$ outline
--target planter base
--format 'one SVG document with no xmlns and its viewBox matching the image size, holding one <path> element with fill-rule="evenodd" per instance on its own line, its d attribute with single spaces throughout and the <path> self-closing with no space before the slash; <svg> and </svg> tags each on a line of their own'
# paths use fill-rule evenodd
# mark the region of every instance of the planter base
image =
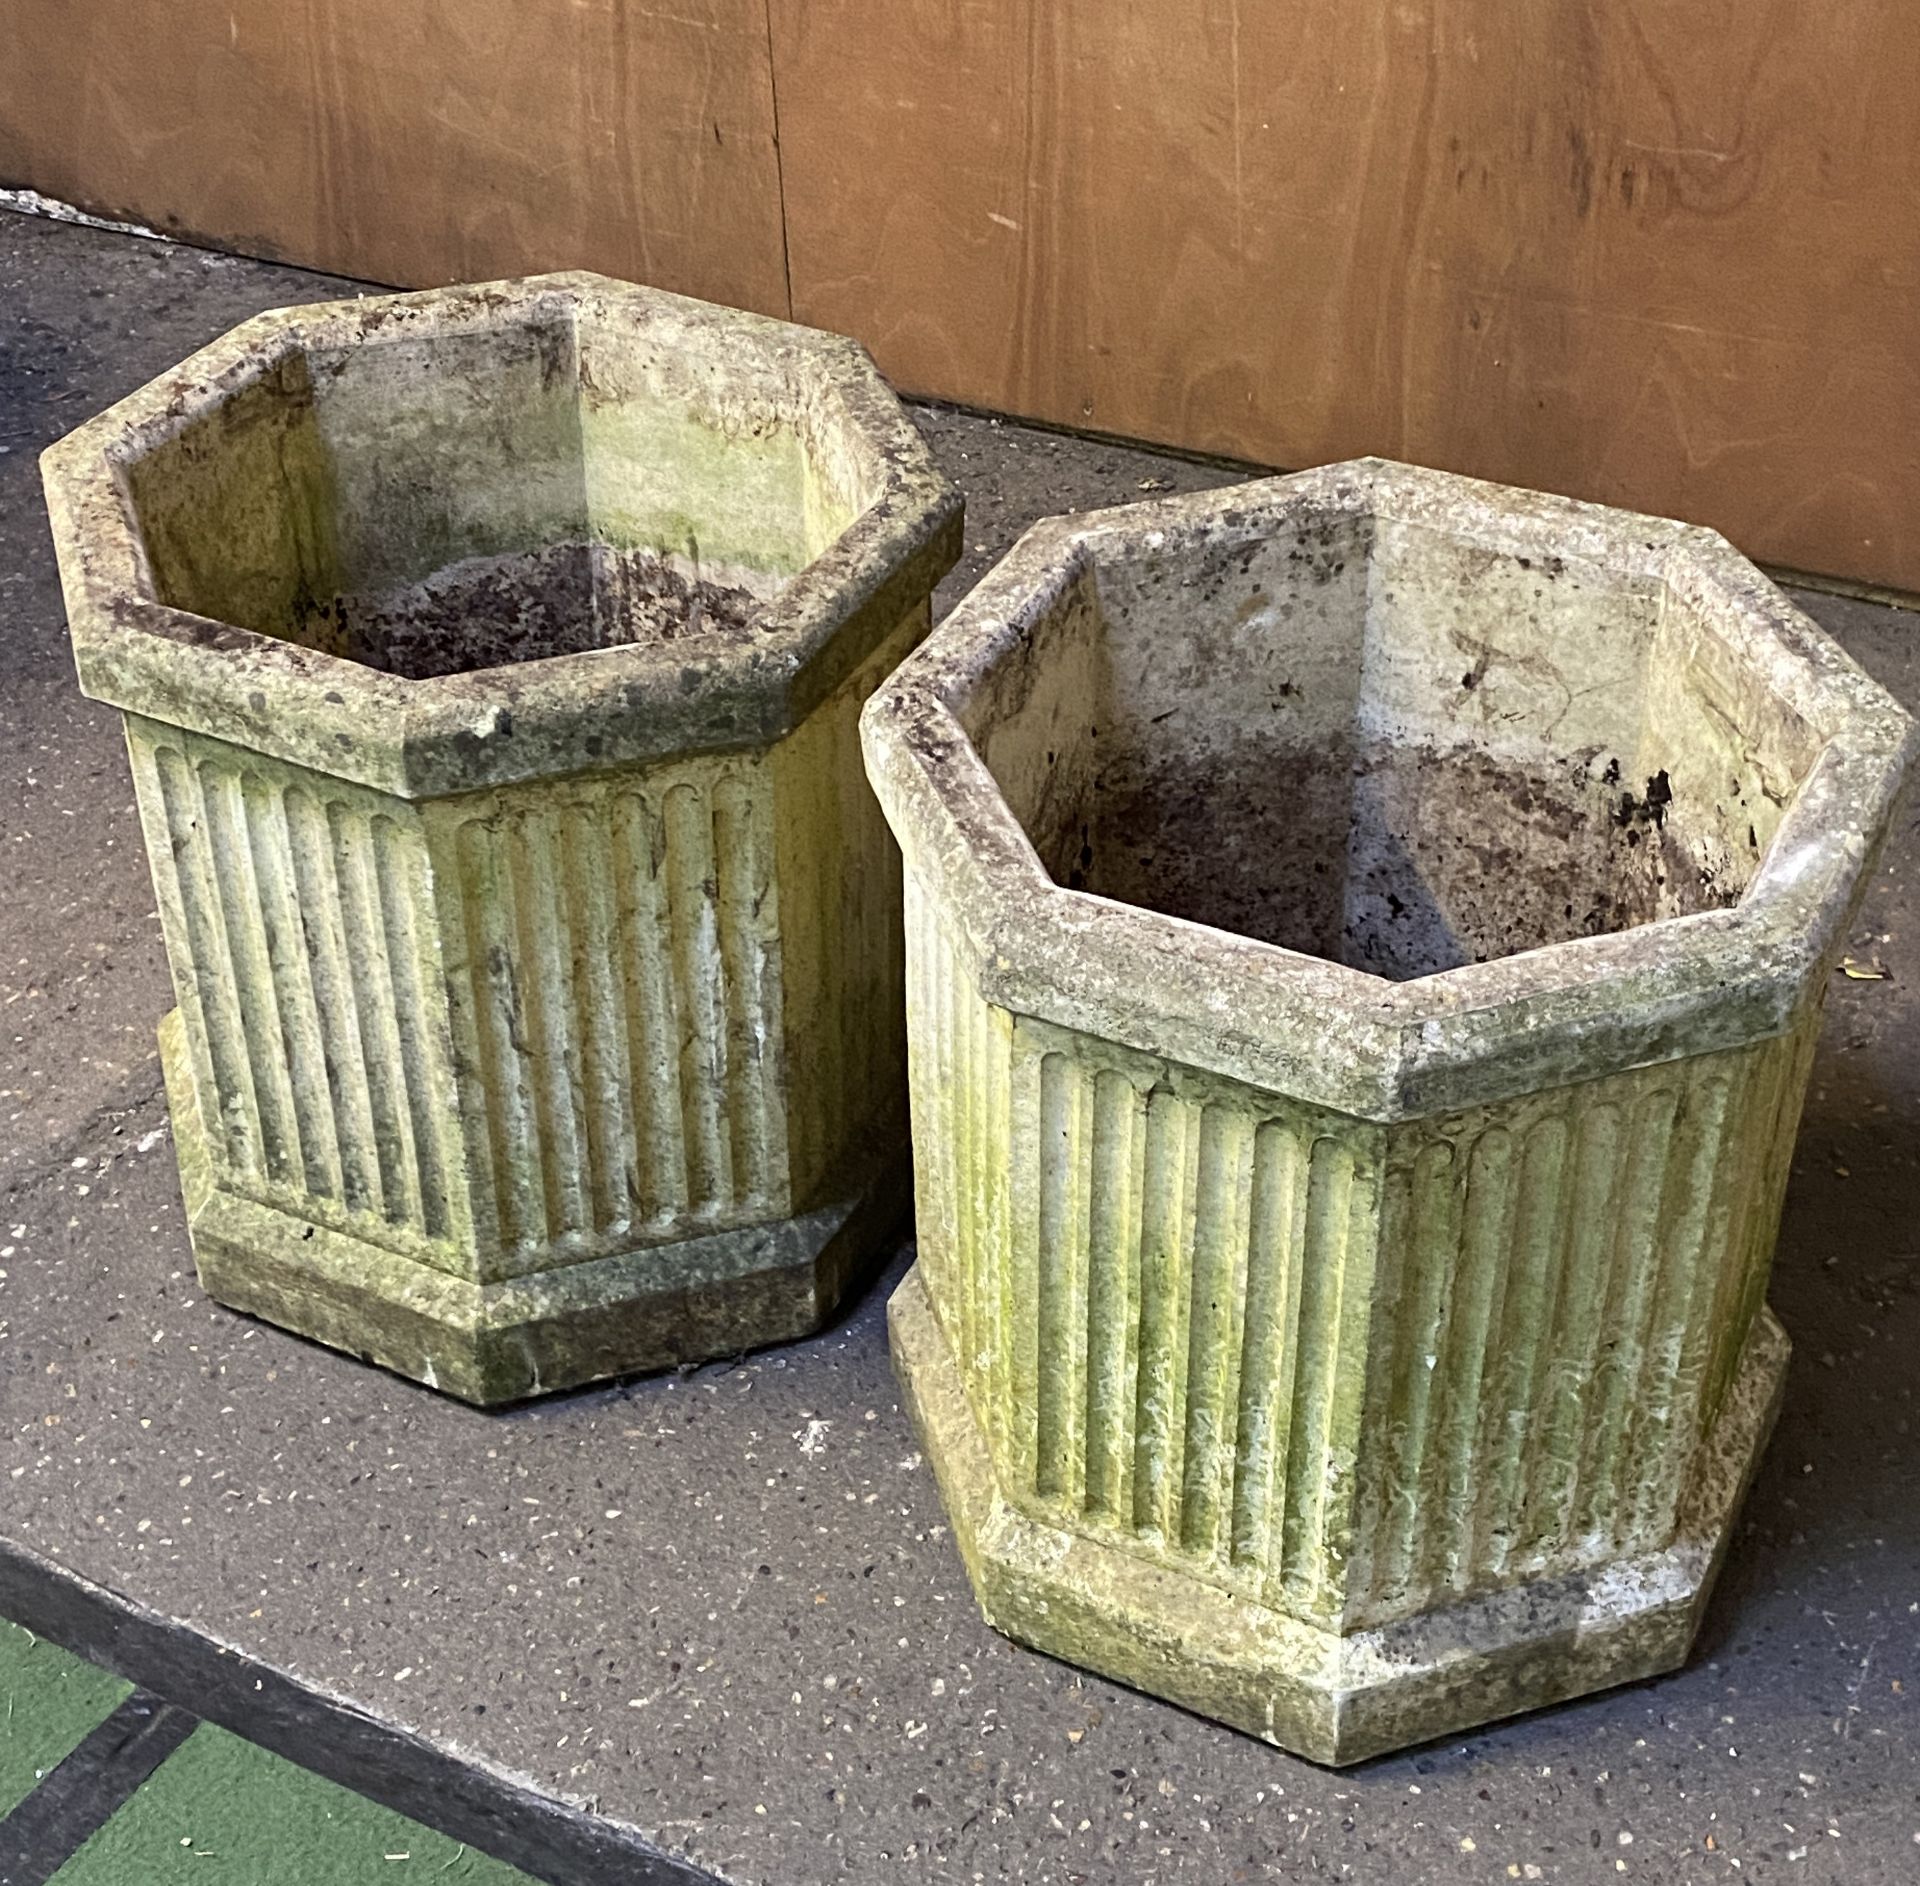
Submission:
<svg viewBox="0 0 1920 1886">
<path fill-rule="evenodd" d="M 160 1025 L 161 1053 L 191 1238 L 201 1285 L 215 1300 L 478 1405 L 495 1405 L 615 1376 L 727 1355 L 808 1335 L 831 1318 L 863 1271 L 876 1267 L 909 1204 L 909 1182 L 903 1159 L 877 1170 L 855 1197 L 795 1218 L 725 1230 L 485 1286 L 462 1280 L 369 1243 L 215 1188 L 177 1010 Z"/>
<path fill-rule="evenodd" d="M 1666 1550 L 1527 1585 L 1346 1637 L 1324 1631 L 1021 1512 L 1003 1495 L 916 1265 L 889 1302 L 892 1351 L 910 1414 L 935 1473 L 987 1621 L 1016 1640 L 1181 1705 L 1322 1763 L 1341 1765 L 1677 1667 L 1687 1656 L 1742 1495 L 1777 1413 L 1791 1345 L 1769 1310 L 1757 1317 L 1734 1385 L 1703 1450 L 1678 1537 Z"/>
</svg>

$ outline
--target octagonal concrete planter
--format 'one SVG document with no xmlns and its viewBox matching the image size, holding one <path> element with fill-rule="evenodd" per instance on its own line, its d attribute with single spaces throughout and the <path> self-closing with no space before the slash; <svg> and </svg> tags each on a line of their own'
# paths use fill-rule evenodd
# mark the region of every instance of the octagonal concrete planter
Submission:
<svg viewBox="0 0 1920 1886">
<path fill-rule="evenodd" d="M 920 1257 L 890 1307 L 896 1362 L 987 1616 L 1011 1635 L 1326 1762 L 1343 1762 L 1675 1665 L 1684 1658 L 1778 1396 L 1789 1347 L 1763 1296 L 1824 984 L 1913 746 L 1909 720 L 1719 537 L 1690 528 L 1374 462 L 1039 526 L 867 706 L 867 765 L 907 856 L 908 985 Z"/>
<path fill-rule="evenodd" d="M 905 1201 L 897 855 L 861 774 L 856 716 L 870 689 L 927 630 L 931 588 L 957 555 L 960 507 L 904 413 L 852 342 L 582 274 L 264 314 L 50 449 L 44 465 L 82 687 L 122 709 L 179 1006 L 163 1027 L 164 1059 L 200 1277 L 216 1298 L 480 1403 L 797 1336 L 823 1320 Z"/>
</svg>

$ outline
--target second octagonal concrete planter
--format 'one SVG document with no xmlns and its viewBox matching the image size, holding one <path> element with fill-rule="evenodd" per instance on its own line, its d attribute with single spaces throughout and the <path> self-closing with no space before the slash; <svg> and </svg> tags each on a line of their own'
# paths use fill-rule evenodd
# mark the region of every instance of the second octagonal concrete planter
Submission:
<svg viewBox="0 0 1920 1886">
<path fill-rule="evenodd" d="M 959 505 L 900 407 L 852 342 L 584 275 L 294 309 L 257 318 L 50 450 L 45 470 L 82 687 L 122 709 L 179 1006 L 162 1038 L 198 1269 L 213 1296 L 476 1401 L 489 1402 L 803 1334 L 828 1315 L 905 1203 L 897 855 L 861 774 L 856 716 L 870 689 L 927 630 L 931 589 L 958 552 Z"/>
<path fill-rule="evenodd" d="M 1374 462 L 1039 526 L 866 708 L 868 768 L 905 851 L 919 1261 L 891 1305 L 895 1358 L 988 1617 L 1014 1636 L 1325 1761 L 1343 1762 L 1677 1664 L 1685 1655 L 1778 1398 L 1789 1346 L 1763 1297 L 1823 988 L 1913 744 L 1909 720 L 1722 540 L 1698 530 Z"/>
</svg>

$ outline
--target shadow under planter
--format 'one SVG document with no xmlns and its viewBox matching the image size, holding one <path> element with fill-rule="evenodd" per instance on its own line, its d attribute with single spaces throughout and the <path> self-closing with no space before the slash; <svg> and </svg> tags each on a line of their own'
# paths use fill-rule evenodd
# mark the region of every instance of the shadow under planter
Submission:
<svg viewBox="0 0 1920 1886">
<path fill-rule="evenodd" d="M 1780 1396 L 1789 1345 L 1763 1298 L 1823 990 L 1914 744 L 1907 716 L 1722 540 L 1699 529 L 1369 461 L 1037 527 L 867 706 L 867 767 L 907 856 L 909 1030 L 920 1257 L 890 1308 L 895 1359 L 986 1614 L 1009 1634 L 1321 1760 L 1340 1764 L 1680 1663 Z"/>
<path fill-rule="evenodd" d="M 838 338 L 580 274 L 265 314 L 51 448 L 45 471 L 82 687 L 122 710 L 179 1007 L 163 1028 L 164 1059 L 199 1272 L 213 1296 L 483 1404 L 803 1335 L 831 1314 L 905 1205 L 898 856 L 860 770 L 856 717 L 869 692 L 928 629 L 932 588 L 959 551 L 960 503 L 860 348 Z"/>
</svg>

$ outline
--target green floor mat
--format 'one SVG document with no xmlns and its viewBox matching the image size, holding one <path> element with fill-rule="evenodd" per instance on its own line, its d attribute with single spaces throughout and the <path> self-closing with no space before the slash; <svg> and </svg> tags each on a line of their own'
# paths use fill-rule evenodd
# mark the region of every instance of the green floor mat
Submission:
<svg viewBox="0 0 1920 1886">
<path fill-rule="evenodd" d="M 10 1812 L 28 1792 L 131 1692 L 131 1685 L 88 1664 L 11 1623 L 0 1621 L 0 1816 Z"/>
<path fill-rule="evenodd" d="M 402 1886 L 431 1881 L 436 1886 L 534 1886 L 527 1876 L 214 1727 L 204 1723 L 53 1877 L 57 1886 L 329 1886 Z"/>
</svg>

